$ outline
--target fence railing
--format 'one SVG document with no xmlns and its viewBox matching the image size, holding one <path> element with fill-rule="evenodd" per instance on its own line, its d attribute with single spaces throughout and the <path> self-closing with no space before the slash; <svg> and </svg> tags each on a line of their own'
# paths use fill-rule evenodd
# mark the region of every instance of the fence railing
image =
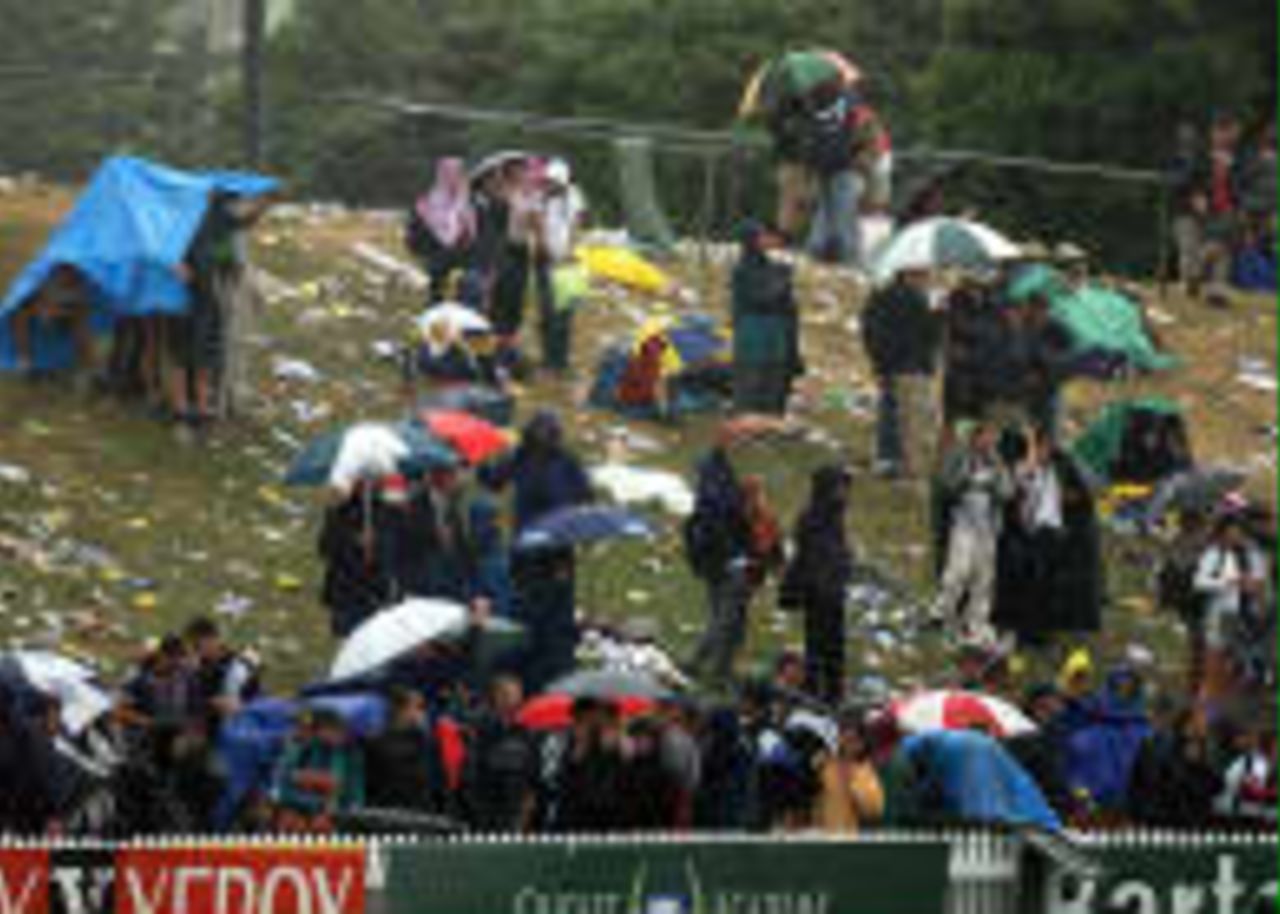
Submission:
<svg viewBox="0 0 1280 914">
<path fill-rule="evenodd" d="M 453 838 L 264 836 L 147 838 L 123 842 L 0 840 L 0 913 L 107 914 L 295 914 L 615 914 L 994 914 L 1258 914 L 1277 910 L 1277 835 L 1138 832 L 1057 836 L 1009 831 L 909 832 L 884 831 L 855 836 L 799 835 L 700 835 L 462 836 Z"/>
</svg>

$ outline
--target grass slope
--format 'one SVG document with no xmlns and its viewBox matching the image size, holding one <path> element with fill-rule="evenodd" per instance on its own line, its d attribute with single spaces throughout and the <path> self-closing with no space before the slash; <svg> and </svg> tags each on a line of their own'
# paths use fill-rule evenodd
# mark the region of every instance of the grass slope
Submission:
<svg viewBox="0 0 1280 914">
<path fill-rule="evenodd" d="M 119 668 L 143 637 L 173 629 L 193 614 L 225 609 L 234 640 L 257 646 L 275 687 L 296 686 L 324 669 L 333 648 L 316 598 L 320 569 L 314 555 L 319 496 L 279 488 L 280 473 L 298 444 L 336 424 L 362 417 L 395 417 L 409 400 L 393 365 L 373 355 L 375 341 L 402 339 L 419 297 L 363 264 L 352 248 L 361 241 L 398 254 L 399 225 L 383 215 L 302 212 L 270 220 L 258 234 L 256 259 L 274 278 L 254 331 L 252 368 L 257 398 L 249 417 L 215 432 L 203 447 L 180 444 L 171 432 L 119 402 L 81 397 L 56 385 L 0 379 L 0 461 L 32 471 L 30 484 L 0 481 L 0 641 L 45 640 Z M 860 298 L 850 281 L 828 271 L 803 268 L 799 275 L 809 373 L 801 399 L 802 436 L 750 445 L 739 456 L 746 471 L 761 473 L 788 524 L 803 499 L 808 473 L 826 460 L 847 457 L 858 471 L 852 527 L 863 554 L 919 595 L 927 592 L 929 569 L 923 491 L 872 479 L 868 473 L 870 439 L 869 378 L 852 323 Z M 1196 451 L 1205 459 L 1252 464 L 1251 486 L 1269 499 L 1274 487 L 1274 442 L 1261 431 L 1275 423 L 1275 400 L 1235 381 L 1237 358 L 1246 355 L 1276 366 L 1275 303 L 1258 297 L 1222 313 L 1170 296 L 1159 303 L 1165 345 L 1185 359 L 1184 369 L 1124 389 L 1077 385 L 1068 397 L 1068 427 L 1080 425 L 1107 397 L 1156 391 L 1179 399 L 1190 414 Z M 666 518 L 657 547 L 631 544 L 594 549 L 582 563 L 581 608 L 592 617 L 654 616 L 679 654 L 687 650 L 704 620 L 701 593 L 685 569 L 674 522 Z M 687 472 L 709 440 L 712 422 L 692 422 L 680 428 L 630 423 L 582 408 L 586 382 L 536 381 L 522 396 L 522 413 L 544 405 L 559 409 L 587 462 L 600 462 L 612 437 L 629 430 L 633 463 Z M 1113 600 L 1097 650 L 1110 659 L 1135 642 L 1151 647 L 1169 675 L 1181 665 L 1176 626 L 1144 601 L 1152 545 L 1132 540 L 1111 540 L 1107 550 Z M 855 670 L 903 683 L 938 676 L 944 659 L 935 638 L 902 638 L 910 610 L 900 605 L 856 613 L 850 660 Z M 59 191 L 30 187 L 0 198 L 0 279 L 7 280 L 36 251 L 70 198 Z M 624 294 L 604 291 L 578 319 L 575 361 L 584 380 L 601 349 L 642 321 L 654 305 Z M 689 251 L 675 270 L 714 309 L 724 313 L 726 265 L 715 251 Z M 795 624 L 761 598 L 752 617 L 749 654 L 755 662 L 796 638 Z M 317 383 L 279 382 L 272 377 L 271 359 L 303 358 L 322 373 Z M 1027 676 L 1044 674 L 1059 651 L 1032 660 Z"/>
</svg>

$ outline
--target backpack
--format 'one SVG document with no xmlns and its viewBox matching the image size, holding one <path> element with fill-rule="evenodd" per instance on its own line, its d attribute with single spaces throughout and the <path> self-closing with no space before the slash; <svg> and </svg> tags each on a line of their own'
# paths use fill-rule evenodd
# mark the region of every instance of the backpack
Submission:
<svg viewBox="0 0 1280 914">
<path fill-rule="evenodd" d="M 853 164 L 855 156 L 855 128 L 851 118 L 847 99 L 841 98 L 826 107 L 813 111 L 810 115 L 804 152 L 806 162 L 821 174 L 828 175 L 849 169 Z"/>
</svg>

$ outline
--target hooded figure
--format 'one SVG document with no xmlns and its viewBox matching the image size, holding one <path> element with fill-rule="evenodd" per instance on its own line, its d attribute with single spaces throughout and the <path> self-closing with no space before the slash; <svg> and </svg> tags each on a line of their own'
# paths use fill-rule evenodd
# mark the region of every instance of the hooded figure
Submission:
<svg viewBox="0 0 1280 914">
<path fill-rule="evenodd" d="M 575 616 L 575 568 L 573 548 L 558 548 L 514 553 L 512 567 L 517 617 L 527 626 L 528 636 L 525 682 L 533 691 L 573 669 L 578 638 Z M 590 483 L 578 459 L 564 445 L 561 423 L 555 414 L 544 410 L 533 417 L 523 430 L 519 446 L 506 460 L 486 467 L 482 472 L 483 482 L 496 490 L 512 483 L 515 491 L 515 534 L 548 513 L 591 501 Z"/>
<path fill-rule="evenodd" d="M 845 593 L 853 573 L 853 557 L 845 532 L 845 519 L 850 493 L 850 476 L 844 466 L 830 465 L 816 471 L 812 477 L 810 498 L 796 524 L 794 535 L 794 552 L 781 584 L 785 602 L 799 609 L 804 617 L 807 688 L 812 694 L 831 705 L 838 704 L 843 695 L 845 662 Z"/>
<path fill-rule="evenodd" d="M 767 253 L 771 238 L 764 226 L 750 222 L 741 232 L 741 255 L 732 277 L 732 313 L 734 348 L 734 405 L 737 412 L 784 414 L 792 382 L 802 371 L 798 335 L 798 322 L 791 266 L 773 261 Z"/>
<path fill-rule="evenodd" d="M 454 271 L 465 267 L 470 248 L 477 235 L 477 214 L 471 198 L 468 178 L 463 161 L 458 158 L 442 158 L 437 163 L 433 185 L 427 193 L 418 198 L 410 215 L 406 238 L 406 246 L 423 261 L 429 275 L 431 300 L 436 303 L 444 298 L 447 278 Z"/>
</svg>

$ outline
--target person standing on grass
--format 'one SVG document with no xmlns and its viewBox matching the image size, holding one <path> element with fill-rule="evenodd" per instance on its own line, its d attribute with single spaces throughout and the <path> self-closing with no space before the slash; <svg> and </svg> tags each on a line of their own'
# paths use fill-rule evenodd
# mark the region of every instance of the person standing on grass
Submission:
<svg viewBox="0 0 1280 914">
<path fill-rule="evenodd" d="M 428 274 L 430 303 L 438 303 L 446 297 L 447 279 L 453 272 L 466 267 L 477 232 L 477 218 L 463 159 L 450 157 L 440 159 L 436 166 L 434 181 L 429 191 L 418 199 L 410 212 L 406 232 L 406 247 L 422 261 Z"/>
<path fill-rule="evenodd" d="M 525 682 L 534 691 L 573 669 L 579 634 L 575 617 L 576 595 L 575 555 L 571 546 L 514 552 L 512 566 L 518 618 L 528 626 L 529 636 Z M 589 480 L 577 456 L 567 447 L 559 417 L 545 410 L 537 414 L 524 428 L 519 446 L 506 459 L 486 465 L 481 472 L 482 481 L 495 491 L 512 484 L 515 497 L 515 535 L 549 513 L 591 501 Z"/>
<path fill-rule="evenodd" d="M 758 223 L 748 223 L 741 231 L 741 255 L 732 275 L 733 367 L 733 391 L 735 412 L 785 415 L 792 382 L 802 371 L 799 344 L 798 315 L 794 296 L 792 267 L 772 260 L 767 252 L 780 242 Z"/>
<path fill-rule="evenodd" d="M 708 618 L 707 627 L 688 666 L 695 676 L 705 674 L 718 683 L 725 683 L 732 677 L 734 657 L 745 635 L 745 619 L 751 591 L 750 576 L 752 532 L 746 497 L 728 454 L 728 440 L 723 437 L 698 466 L 694 511 L 685 522 L 684 535 L 686 557 L 693 572 L 705 585 L 708 598 Z"/>
<path fill-rule="evenodd" d="M 539 275 L 539 281 L 545 284 L 538 293 L 540 333 L 543 367 L 562 374 L 568 370 L 571 351 L 573 309 L 582 302 L 573 299 L 582 297 L 565 278 L 574 275 L 575 241 L 586 211 L 586 205 L 581 192 L 572 181 L 569 165 L 562 159 L 553 159 L 546 165 L 542 229 L 542 247 L 547 266 Z"/>
<path fill-rule="evenodd" d="M 979 422 L 970 430 L 966 440 L 945 457 L 940 482 L 946 500 L 952 506 L 946 528 L 946 556 L 940 589 L 933 606 L 932 617 L 951 627 L 963 642 L 990 643 L 995 639 L 991 621 L 994 600 L 997 548 L 1005 505 L 1014 495 L 1013 480 L 997 452 L 997 431 L 991 423 Z"/>
<path fill-rule="evenodd" d="M 1235 681 L 1233 658 L 1242 645 L 1241 638 L 1249 619 L 1261 617 L 1270 608 L 1269 579 L 1266 557 L 1249 538 L 1241 517 L 1229 513 L 1219 519 L 1209 544 L 1200 556 L 1193 582 L 1194 591 L 1204 603 L 1205 666 L 1202 696 L 1211 700 L 1224 697 L 1232 691 Z"/>
<path fill-rule="evenodd" d="M 864 346 L 876 376 L 879 389 L 876 431 L 876 466 L 879 473 L 892 476 L 908 476 L 932 472 L 934 445 L 932 438 L 937 422 L 933 387 L 942 341 L 942 318 L 930 305 L 928 294 L 928 273 L 922 270 L 901 270 L 890 284 L 874 292 L 861 320 Z"/>
<path fill-rule="evenodd" d="M 812 475 L 809 500 L 796 522 L 794 533 L 794 551 L 781 585 L 785 605 L 799 609 L 803 615 L 807 691 L 833 707 L 838 704 L 844 695 L 846 622 L 845 617 L 846 591 L 853 574 L 853 556 L 845 530 L 851 487 L 851 478 L 846 467 L 828 464 Z"/>
</svg>

